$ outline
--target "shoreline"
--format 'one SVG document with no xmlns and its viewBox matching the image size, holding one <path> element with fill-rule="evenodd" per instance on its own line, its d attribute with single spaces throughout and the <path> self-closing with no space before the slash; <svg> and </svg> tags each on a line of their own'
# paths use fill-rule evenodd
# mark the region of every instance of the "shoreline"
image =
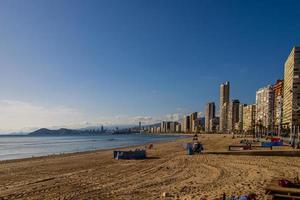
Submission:
<svg viewBox="0 0 300 200">
<path fill-rule="evenodd" d="M 242 195 L 255 192 L 261 200 L 265 197 L 264 188 L 273 178 L 294 178 L 300 171 L 300 157 L 269 156 L 229 155 L 213 155 L 205 154 L 188 156 L 182 145 L 183 143 L 190 142 L 192 138 L 183 138 L 170 141 L 162 141 L 154 143 L 153 149 L 147 150 L 148 159 L 136 160 L 114 160 L 112 154 L 112 149 L 73 153 L 60 155 L 13 160 L 0 163 L 0 199 L 80 199 L 111 199 L 115 200 L 126 199 L 130 200 L 151 199 L 166 199 L 161 195 L 166 192 L 170 195 L 169 199 L 180 199 L 184 200 L 201 199 L 211 200 L 221 196 L 224 192 L 228 194 Z M 240 139 L 232 139 L 229 135 L 199 135 L 206 151 L 222 151 L 231 143 L 237 143 Z M 146 145 L 138 145 L 133 147 L 119 148 L 120 149 L 138 148 Z"/>
<path fill-rule="evenodd" d="M 156 144 L 174 141 L 179 140 L 184 138 L 174 138 L 173 140 L 161 141 L 155 141 L 143 144 L 126 146 L 127 147 L 117 147 L 105 149 L 98 149 L 82 151 L 70 152 L 65 152 L 53 154 L 37 156 L 34 156 L 22 158 L 9 159 L 5 160 L 0 160 L 0 164 L 6 163 L 17 162 L 27 161 L 45 158 L 51 158 L 69 156 L 73 156 L 83 154 L 87 154 L 100 152 L 107 151 L 122 150 L 130 148 L 136 148 L 151 144 Z M 186 138 L 189 138 L 188 134 Z M 30 136 L 33 137 L 37 137 L 35 136 Z M 173 135 L 176 136 L 178 135 Z M 50 137 L 52 137 L 51 135 Z"/>
</svg>

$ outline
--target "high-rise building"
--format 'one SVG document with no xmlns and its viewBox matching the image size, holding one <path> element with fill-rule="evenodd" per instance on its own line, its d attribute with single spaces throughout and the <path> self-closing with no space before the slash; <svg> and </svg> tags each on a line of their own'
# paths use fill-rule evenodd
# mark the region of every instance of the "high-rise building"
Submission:
<svg viewBox="0 0 300 200">
<path fill-rule="evenodd" d="M 184 116 L 182 125 L 182 129 L 184 133 L 189 133 L 190 131 L 190 116 L 186 115 L 188 116 Z"/>
<path fill-rule="evenodd" d="M 228 110 L 227 125 L 227 130 L 230 132 L 234 130 L 235 130 L 235 126 L 239 121 L 239 113 L 240 115 L 239 110 L 240 104 L 239 100 L 233 100 L 229 102 L 228 106 Z"/>
<path fill-rule="evenodd" d="M 283 98 L 283 113 L 282 124 L 287 127 L 290 127 L 294 125 L 299 125 L 300 114 L 299 110 L 300 102 L 300 46 L 296 47 L 294 47 L 288 57 L 285 63 L 284 75 Z"/>
<path fill-rule="evenodd" d="M 166 123 L 167 122 L 163 121 L 161 123 L 160 129 L 161 133 L 166 133 Z"/>
<path fill-rule="evenodd" d="M 283 101 L 283 80 L 277 80 L 275 84 L 273 85 L 274 95 L 274 122 L 275 128 L 280 135 L 282 121 L 282 117 Z"/>
<path fill-rule="evenodd" d="M 170 133 L 171 126 L 171 122 L 166 122 L 166 133 Z"/>
<path fill-rule="evenodd" d="M 210 120 L 210 130 L 211 132 L 218 131 L 219 125 L 219 117 L 215 117 L 211 119 Z"/>
<path fill-rule="evenodd" d="M 228 108 L 230 93 L 230 85 L 228 81 L 220 85 L 220 123 L 219 128 L 221 132 L 223 132 L 227 131 L 227 124 Z"/>
<path fill-rule="evenodd" d="M 170 131 L 168 132 L 173 133 L 177 132 L 176 131 L 176 127 L 178 123 L 179 122 L 170 122 Z"/>
<path fill-rule="evenodd" d="M 182 128 L 180 123 L 179 122 L 176 126 L 176 131 L 177 133 L 181 133 L 182 132 Z"/>
<path fill-rule="evenodd" d="M 243 110 L 245 106 L 248 106 L 245 104 L 240 104 L 239 107 L 239 119 L 238 123 L 235 124 L 235 130 L 239 131 L 243 131 Z"/>
<path fill-rule="evenodd" d="M 198 113 L 196 112 L 194 112 L 190 114 L 190 131 L 194 133 L 195 131 L 196 133 L 196 127 L 195 122 L 197 118 Z"/>
<path fill-rule="evenodd" d="M 248 105 L 244 107 L 243 108 L 243 129 L 244 131 L 249 133 L 253 133 L 255 129 L 255 125 L 256 109 L 256 105 L 254 104 L 250 105 Z"/>
<path fill-rule="evenodd" d="M 215 118 L 215 103 L 213 102 L 209 102 L 211 103 L 207 103 L 205 109 L 205 131 L 207 132 L 211 132 L 212 130 L 212 119 Z"/>
<path fill-rule="evenodd" d="M 269 85 L 269 86 L 264 87 L 259 89 L 256 93 L 256 122 L 259 127 L 264 129 L 265 130 L 273 130 L 274 120 L 273 115 L 274 117 L 274 92 L 272 86 Z"/>
</svg>

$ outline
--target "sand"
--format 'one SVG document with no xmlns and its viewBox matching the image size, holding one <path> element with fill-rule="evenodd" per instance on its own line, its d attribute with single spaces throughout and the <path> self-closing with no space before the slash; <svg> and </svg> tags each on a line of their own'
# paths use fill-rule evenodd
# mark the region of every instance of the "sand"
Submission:
<svg viewBox="0 0 300 200">
<path fill-rule="evenodd" d="M 264 187 L 274 178 L 294 178 L 300 171 L 300 157 L 275 157 L 220 155 L 198 155 L 188 156 L 181 143 L 192 140 L 188 138 L 170 142 L 154 144 L 154 148 L 147 151 L 149 158 L 145 160 L 112 160 L 112 150 L 96 151 L 17 160 L 0 162 L 0 199 L 108 199 L 213 199 L 220 196 L 223 192 L 239 195 L 253 192 L 259 195 L 259 199 L 264 199 Z M 206 150 L 213 151 L 225 151 L 230 143 L 237 143 L 238 139 L 233 140 L 230 136 L 225 137 L 220 135 L 205 135 L 200 137 Z M 167 197 L 162 197 L 165 192 Z"/>
</svg>

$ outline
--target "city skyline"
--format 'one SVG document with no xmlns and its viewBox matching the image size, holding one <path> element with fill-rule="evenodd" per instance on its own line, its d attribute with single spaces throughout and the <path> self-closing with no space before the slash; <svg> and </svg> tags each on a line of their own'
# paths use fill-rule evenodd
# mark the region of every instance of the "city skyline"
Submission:
<svg viewBox="0 0 300 200">
<path fill-rule="evenodd" d="M 29 1 L 24 2 L 8 1 L 0 1 L 0 24 L 2 28 L 0 37 L 0 58 L 0 125 L 0 133 L 23 131 L 45 127 L 69 127 L 73 128 L 96 125 L 132 124 L 156 122 L 162 120 L 175 120 L 195 111 L 203 113 L 206 102 L 219 102 L 219 92 L 217 88 L 222 82 L 230 81 L 230 99 L 239 99 L 241 103 L 251 104 L 255 103 L 255 93 L 258 88 L 268 85 L 278 79 L 283 79 L 284 63 L 292 47 L 300 44 L 300 26 L 296 18 L 300 18 L 295 1 L 291 4 L 275 0 L 271 9 L 266 2 L 242 3 L 238 1 L 225 2 L 197 1 L 171 3 L 171 1 L 156 2 L 138 1 L 121 2 L 91 1 L 88 6 L 81 1 L 68 2 L 64 1 L 45 2 Z M 216 103 L 216 113 L 219 113 L 219 103 Z M 284 15 L 276 15 L 279 11 Z"/>
</svg>

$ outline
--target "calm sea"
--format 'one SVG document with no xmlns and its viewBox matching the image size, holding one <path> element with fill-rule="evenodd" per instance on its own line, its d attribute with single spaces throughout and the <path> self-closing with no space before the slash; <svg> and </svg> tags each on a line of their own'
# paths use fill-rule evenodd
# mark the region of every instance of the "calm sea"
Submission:
<svg viewBox="0 0 300 200">
<path fill-rule="evenodd" d="M 79 152 L 100 149 L 108 149 L 113 148 L 126 147 L 134 145 L 140 145 L 153 142 L 160 141 L 170 141 L 184 136 L 167 135 L 133 134 L 126 135 L 112 135 L 90 136 L 56 136 L 47 137 L 25 136 L 0 136 L 0 160 L 5 160 L 23 158 L 41 156 L 55 154 L 74 152 Z"/>
</svg>

